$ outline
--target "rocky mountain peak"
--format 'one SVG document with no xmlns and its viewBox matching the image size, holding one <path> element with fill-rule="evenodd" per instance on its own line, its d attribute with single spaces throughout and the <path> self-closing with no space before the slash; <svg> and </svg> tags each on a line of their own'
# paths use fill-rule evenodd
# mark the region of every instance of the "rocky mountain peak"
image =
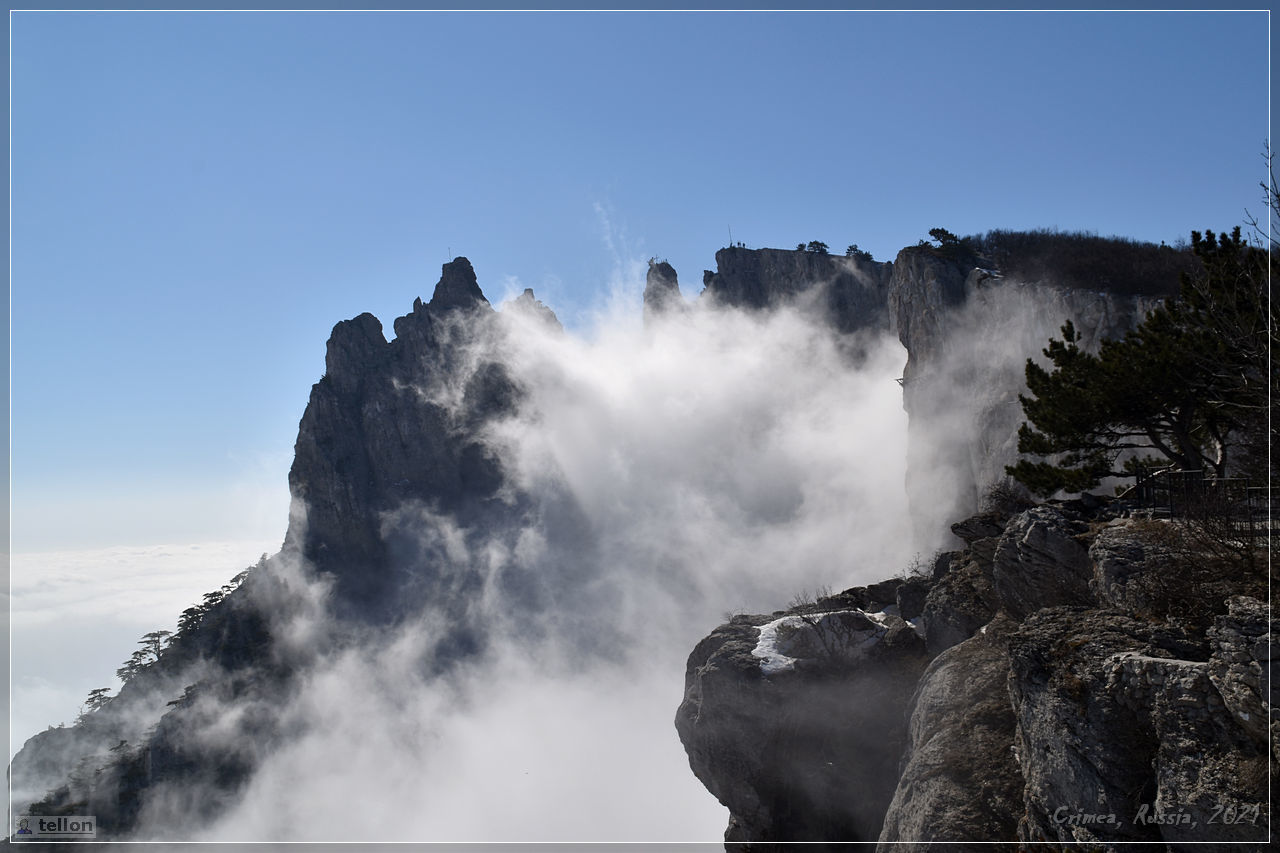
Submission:
<svg viewBox="0 0 1280 853">
<path fill-rule="evenodd" d="M 651 258 L 648 263 L 648 271 L 646 277 L 646 285 L 643 295 L 643 304 L 644 316 L 646 323 L 653 317 L 683 303 L 675 269 L 667 262 Z"/>
<path fill-rule="evenodd" d="M 475 272 L 469 260 L 461 256 L 442 266 L 442 276 L 436 287 L 428 307 L 437 312 L 444 310 L 458 308 L 472 308 L 480 304 L 489 304 L 478 284 Z"/>
</svg>

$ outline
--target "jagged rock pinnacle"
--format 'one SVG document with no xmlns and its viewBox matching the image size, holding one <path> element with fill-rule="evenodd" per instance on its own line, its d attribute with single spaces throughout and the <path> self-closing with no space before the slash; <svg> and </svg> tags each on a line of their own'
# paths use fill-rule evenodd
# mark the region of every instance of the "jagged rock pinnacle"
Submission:
<svg viewBox="0 0 1280 853">
<path fill-rule="evenodd" d="M 437 285 L 428 307 L 434 311 L 456 308 L 471 308 L 482 303 L 488 305 L 487 301 L 477 282 L 476 275 L 469 260 L 465 257 L 457 257 L 453 261 L 443 265 L 441 278 Z"/>
<path fill-rule="evenodd" d="M 526 288 L 521 295 L 507 303 L 504 309 L 535 318 L 549 327 L 559 330 L 564 330 L 562 325 L 553 311 L 536 297 L 531 288 Z"/>
<path fill-rule="evenodd" d="M 678 284 L 677 274 L 673 267 L 665 261 L 660 262 L 650 258 L 643 297 L 643 308 L 645 323 L 649 322 L 652 318 L 684 303 Z"/>
</svg>

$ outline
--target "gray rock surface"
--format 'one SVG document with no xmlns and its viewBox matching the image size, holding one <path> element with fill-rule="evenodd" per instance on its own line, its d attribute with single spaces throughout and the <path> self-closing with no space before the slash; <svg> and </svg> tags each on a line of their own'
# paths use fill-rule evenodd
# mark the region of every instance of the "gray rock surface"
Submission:
<svg viewBox="0 0 1280 853">
<path fill-rule="evenodd" d="M 1023 824 L 1018 835 L 1028 840 L 1079 843 L 1154 841 L 1160 838 L 1158 829 L 1132 823 L 1141 805 L 1152 801 L 1156 793 L 1150 769 L 1159 745 L 1142 716 L 1142 700 L 1114 681 L 1125 658 L 1160 653 L 1152 644 L 1150 625 L 1120 616 L 1062 607 L 1042 610 L 1029 618 L 1011 640 L 1011 699 L 1017 722 L 1016 748 L 1025 784 Z"/>
<path fill-rule="evenodd" d="M 872 619 L 850 610 L 822 611 L 813 606 L 770 616 L 738 617 L 716 629 L 693 650 L 688 661 L 685 697 L 676 715 L 676 726 L 695 774 L 731 813 L 726 842 L 777 842 L 822 839 L 845 841 L 874 841 L 891 794 L 905 738 L 905 706 L 927 659 L 920 637 L 901 620 L 887 615 Z"/>
<path fill-rule="evenodd" d="M 1264 602 L 1238 594 L 1229 599 L 1206 631 L 1204 621 L 1166 619 L 1134 612 L 1132 590 L 1147 587 L 1151 575 L 1173 570 L 1161 556 L 1161 530 L 1146 521 L 1116 518 L 1105 500 L 1041 505 L 1009 517 L 977 516 L 954 525 L 969 547 L 940 556 L 935 576 L 848 590 L 819 602 L 823 608 L 862 607 L 892 590 L 900 603 L 919 585 L 927 589 L 922 615 L 928 663 L 908 703 L 901 691 L 848 700 L 855 705 L 898 700 L 911 721 L 877 836 L 882 850 L 980 850 L 993 842 L 1070 844 L 1117 852 L 1132 843 L 1155 843 L 1166 849 L 1260 849 L 1267 825 L 1268 760 L 1280 742 L 1273 695 L 1266 695 L 1274 633 Z M 753 656 L 752 626 L 767 626 L 782 613 L 720 628 L 691 656 L 686 698 L 677 725 L 696 773 L 732 812 L 728 840 L 841 840 L 831 825 L 767 805 L 777 801 L 759 792 L 787 788 L 781 779 L 805 778 L 864 791 L 858 773 L 885 773 L 885 756 L 844 759 L 866 766 L 843 768 L 838 776 L 813 776 L 829 758 L 749 758 L 744 747 L 778 726 L 779 711 L 791 701 L 818 703 L 814 695 L 839 695 L 844 686 L 799 665 L 754 679 L 766 685 L 753 690 L 727 687 L 745 680 L 752 661 L 717 651 L 736 636 L 740 655 Z M 899 658 L 859 657 L 857 678 L 894 677 Z M 811 794 L 796 807 L 809 808 L 822 797 Z M 862 814 L 855 825 L 870 826 L 872 815 Z M 701 732 L 689 720 L 712 720 Z M 846 725 L 864 729 L 855 712 Z M 838 725 L 821 737 L 839 739 Z"/>
<path fill-rule="evenodd" d="M 1230 598 L 1228 614 L 1217 618 L 1208 633 L 1212 649 L 1208 677 L 1222 698 L 1227 711 L 1241 728 L 1258 743 L 1265 745 L 1268 741 L 1269 729 L 1277 724 L 1267 713 L 1274 714 L 1280 692 L 1280 676 L 1275 663 L 1276 626 L 1264 602 L 1243 595 Z"/>
<path fill-rule="evenodd" d="M 1067 604 L 1089 605 L 1094 602 L 1088 585 L 1092 575 L 1087 548 L 1080 537 L 1087 532 L 1087 525 L 1056 508 L 1037 507 L 1020 514 L 1010 520 L 999 540 L 994 556 L 992 574 L 993 585 L 1002 608 L 1015 617 L 1021 618 L 1041 608 Z"/>
<path fill-rule="evenodd" d="M 1015 624 L 1003 617 L 973 637 L 937 655 L 923 675 L 913 700 L 909 729 L 909 743 L 893 800 L 888 807 L 879 839 L 878 851 L 924 851 L 936 846 L 945 850 L 990 849 L 989 841 L 1015 838 L 1022 797 L 1022 774 L 1013 750 L 1015 723 L 1006 687 L 1010 665 L 1004 636 Z"/>
<path fill-rule="evenodd" d="M 1173 557 L 1165 546 L 1138 532 L 1129 524 L 1114 522 L 1098 532 L 1089 547 L 1089 558 L 1094 573 L 1089 585 L 1093 597 L 1103 606 L 1137 614 L 1160 615 L 1159 603 L 1153 595 L 1150 585 L 1142 582 L 1149 572 L 1156 571 L 1169 564 Z"/>
<path fill-rule="evenodd" d="M 1019 836 L 1025 840 L 1112 845 L 1137 841 L 1232 843 L 1263 840 L 1266 831 L 1255 822 L 1227 822 L 1221 819 L 1224 805 L 1265 808 L 1266 749 L 1224 713 L 1224 701 L 1209 679 L 1212 662 L 1201 658 L 1207 648 L 1190 636 L 1111 612 L 1057 606 L 1031 615 L 1012 637 L 1010 690 L 1018 726 L 1016 743 L 1025 782 L 1025 815 Z"/>
<path fill-rule="evenodd" d="M 971 559 L 944 576 L 932 586 L 926 598 L 922 613 L 928 648 L 931 654 L 937 654 L 971 637 L 997 613 L 997 600 L 991 583 L 989 567 Z"/>
</svg>

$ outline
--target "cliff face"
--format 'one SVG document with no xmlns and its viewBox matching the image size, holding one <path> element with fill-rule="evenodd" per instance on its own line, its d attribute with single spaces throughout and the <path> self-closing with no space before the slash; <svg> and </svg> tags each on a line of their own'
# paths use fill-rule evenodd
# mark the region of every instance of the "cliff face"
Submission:
<svg viewBox="0 0 1280 853">
<path fill-rule="evenodd" d="M 502 481 L 500 470 L 479 439 L 480 425 L 513 409 L 518 395 L 501 365 L 478 344 L 496 315 L 479 288 L 469 260 L 460 257 L 445 266 L 430 303 L 415 300 L 412 313 L 395 320 L 395 339 L 388 343 L 378 320 L 368 313 L 336 325 L 326 347 L 326 375 L 314 386 L 299 428 L 289 480 L 294 509 L 285 545 L 335 582 L 335 600 L 341 612 L 364 619 L 391 620 L 427 597 L 439 598 L 447 593 L 421 567 L 440 561 L 421 552 L 419 531 L 413 520 L 396 517 L 405 505 L 458 520 L 465 526 L 503 527 L 512 505 L 494 498 Z M 453 577 L 447 583 L 467 585 Z"/>
<path fill-rule="evenodd" d="M 1069 319 L 1080 333 L 1082 349 L 1095 350 L 1104 339 L 1121 337 L 1159 303 L 1157 298 L 1058 286 L 1051 280 L 1025 282 L 1004 278 L 999 271 L 975 267 L 972 260 L 956 260 L 923 248 L 904 249 L 895 261 L 888 291 L 890 321 L 908 356 L 903 376 L 903 400 L 909 419 L 908 493 L 917 530 L 924 536 L 937 535 L 949 521 L 977 510 L 984 490 L 1004 478 L 1004 467 L 1017 461 L 1017 431 L 1024 418 L 1017 395 L 1024 390 L 1025 359 L 1039 357 L 1049 338 L 1060 336 L 1060 327 Z"/>
<path fill-rule="evenodd" d="M 26 743 L 9 767 L 17 798 L 37 814 L 95 814 L 106 837 L 126 837 L 139 824 L 195 828 L 237 800 L 261 759 L 292 736 L 282 710 L 316 666 L 359 640 L 371 643 L 409 617 L 429 615 L 448 628 L 419 666 L 427 676 L 484 652 L 487 634 L 468 617 L 484 582 L 474 565 L 451 558 L 450 548 L 466 547 L 469 532 L 497 542 L 525 507 L 520 493 L 504 483 L 499 466 L 480 442 L 485 425 L 512 412 L 520 396 L 494 352 L 496 313 L 482 294 L 467 258 L 446 264 L 429 303 L 415 300 L 412 312 L 395 320 L 396 338 L 388 343 L 378 320 L 368 313 L 336 324 L 326 346 L 326 374 L 314 386 L 299 428 L 289 480 L 293 504 L 283 549 L 185 613 L 171 642 L 128 678 L 118 694 L 68 727 L 52 728 Z M 556 317 L 528 292 L 510 306 L 557 327 Z M 532 596 L 523 596 L 525 608 L 539 606 Z"/>
<path fill-rule="evenodd" d="M 883 329 L 888 327 L 888 289 L 892 265 L 812 252 L 774 249 L 725 248 L 716 252 L 717 270 L 703 272 L 704 296 L 730 306 L 758 309 L 801 300 L 842 334 L 865 329 Z"/>
<path fill-rule="evenodd" d="M 1270 716 L 1275 697 L 1266 695 L 1276 625 L 1268 620 L 1261 581 L 1236 583 L 1237 595 L 1205 599 L 1191 621 L 1114 610 L 1125 587 L 1153 589 L 1173 568 L 1158 547 L 1145 551 L 1149 523 L 1118 517 L 1119 507 L 1090 508 L 1078 503 L 1040 506 L 1011 516 L 988 514 L 955 526 L 967 547 L 940 557 L 932 576 L 854 589 L 801 609 L 736 619 L 714 631 L 691 653 L 676 725 L 695 773 L 732 813 L 725 840 L 764 850 L 782 841 L 879 841 L 880 850 L 963 848 L 993 841 L 1088 843 L 1110 851 L 1127 842 L 1264 842 L 1267 837 L 1267 762 L 1280 752 L 1280 726 Z M 837 618 L 863 629 L 836 631 L 820 627 Z M 779 651 L 779 626 L 793 625 L 789 645 Z M 904 615 L 918 640 L 904 645 Z M 922 608 L 913 606 L 920 585 L 927 590 Z"/>
<path fill-rule="evenodd" d="M 1092 290 L 1061 286 L 1051 279 L 1028 281 L 1005 278 L 998 269 L 986 269 L 976 257 L 915 246 L 902 250 L 891 264 L 796 250 L 727 248 L 716 252 L 717 270 L 705 272 L 703 298 L 738 307 L 757 309 L 791 303 L 814 311 L 842 334 L 884 330 L 895 334 L 906 350 L 902 398 L 909 420 L 908 495 L 918 536 L 943 544 L 948 522 L 977 511 L 984 490 L 1003 479 L 1005 466 L 1017 461 L 1016 434 L 1023 417 L 1017 394 L 1024 389 L 1025 359 L 1037 356 L 1068 319 L 1074 323 L 1086 349 L 1096 348 L 1103 339 L 1121 337 L 1156 306 L 1159 297 L 1129 295 L 1107 288 Z M 1176 281 L 1169 281 L 1166 296 L 1176 292 Z"/>
<path fill-rule="evenodd" d="M 923 640 L 897 613 L 892 590 L 855 589 L 833 599 L 767 616 L 737 616 L 703 640 L 690 656 L 686 676 L 687 694 L 675 721 L 695 774 L 732 813 L 725 841 L 742 842 L 837 839 L 874 840 L 893 791 L 893 781 L 906 734 L 903 708 L 927 659 Z"/>
</svg>

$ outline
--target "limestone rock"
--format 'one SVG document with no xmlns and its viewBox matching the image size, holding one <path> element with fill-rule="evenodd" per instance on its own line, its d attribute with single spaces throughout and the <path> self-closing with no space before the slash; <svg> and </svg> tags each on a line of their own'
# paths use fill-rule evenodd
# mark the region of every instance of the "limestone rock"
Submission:
<svg viewBox="0 0 1280 853">
<path fill-rule="evenodd" d="M 1148 571 L 1158 571 L 1172 559 L 1172 555 L 1148 536 L 1142 535 L 1127 523 L 1115 522 L 1100 530 L 1089 547 L 1089 557 L 1094 572 L 1089 584 L 1093 596 L 1104 606 L 1135 613 L 1158 615 L 1158 602 L 1152 598 L 1150 585 L 1142 582 Z"/>
<path fill-rule="evenodd" d="M 983 512 L 951 525 L 952 532 L 964 542 L 975 558 L 988 564 L 993 560 L 998 540 L 1005 529 L 1008 517 L 996 512 Z"/>
<path fill-rule="evenodd" d="M 1015 839 L 1022 796 L 1022 772 L 1012 750 L 1015 726 L 1006 684 L 1010 665 L 1003 635 L 1015 625 L 1002 618 L 971 638 L 942 652 L 928 667 L 915 694 L 909 728 L 909 743 L 895 795 L 886 813 L 878 851 L 925 851 L 935 844 L 948 850 L 991 849 L 988 842 Z"/>
<path fill-rule="evenodd" d="M 915 683 L 927 660 L 920 638 L 897 617 L 848 611 L 790 613 L 781 617 L 737 617 L 700 642 L 689 657 L 685 694 L 675 722 L 695 774 L 732 813 L 726 842 L 840 841 L 875 840 L 892 791 L 905 736 L 905 710 Z"/>
<path fill-rule="evenodd" d="M 1266 830 L 1257 824 L 1215 820 L 1215 809 L 1224 804 L 1257 804 L 1266 786 L 1266 750 L 1223 711 L 1223 700 L 1210 682 L 1207 648 L 1189 636 L 1114 613 L 1056 606 L 1033 613 L 1011 637 L 1011 694 L 1017 722 L 1016 744 L 1025 782 L 1021 840 L 1112 845 L 1135 841 L 1220 842 L 1260 841 Z"/>
<path fill-rule="evenodd" d="M 1280 693 L 1280 672 L 1276 672 L 1274 646 L 1276 634 L 1275 624 L 1270 620 L 1266 604 L 1253 598 L 1237 595 L 1228 601 L 1228 615 L 1218 616 L 1208 635 L 1213 649 L 1208 670 L 1210 680 L 1223 699 L 1226 709 L 1246 733 L 1264 746 L 1268 742 L 1269 709 L 1277 707 L 1277 698 Z M 1264 698 L 1269 683 L 1272 693 Z"/>
<path fill-rule="evenodd" d="M 1011 519 L 1000 539 L 994 557 L 992 579 L 1001 607 L 1015 617 L 1021 618 L 1041 608 L 1067 604 L 1087 605 L 1093 603 L 1089 585 L 1092 575 L 1087 549 L 1078 537 L 1087 531 L 1087 526 L 1060 508 L 1045 505 L 1028 510 Z"/>
<path fill-rule="evenodd" d="M 926 598 L 922 613 L 929 653 L 937 654 L 971 637 L 996 615 L 997 603 L 989 572 L 973 560 L 946 574 L 932 586 Z"/>
</svg>

